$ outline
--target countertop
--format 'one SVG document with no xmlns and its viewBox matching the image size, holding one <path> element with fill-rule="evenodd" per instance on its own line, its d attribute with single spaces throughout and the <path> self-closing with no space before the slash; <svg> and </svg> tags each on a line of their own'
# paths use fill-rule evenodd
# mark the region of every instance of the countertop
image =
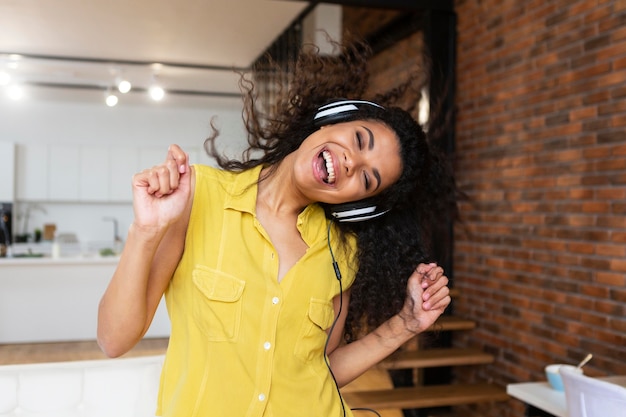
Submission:
<svg viewBox="0 0 626 417">
<path fill-rule="evenodd" d="M 49 256 L 37 257 L 8 257 L 0 258 L 0 269 L 3 266 L 32 266 L 55 265 L 88 264 L 117 264 L 119 260 L 119 256 L 113 256 L 85 255 L 83 256 L 62 256 L 58 258 L 53 258 Z"/>
<path fill-rule="evenodd" d="M 13 244 L 9 251 L 12 256 L 0 257 L 0 267 L 9 265 L 14 266 L 31 266 L 85 264 L 117 264 L 119 260 L 119 256 L 110 249 L 112 242 L 100 242 L 80 244 L 81 243 L 69 244 L 61 244 L 59 250 L 61 256 L 55 257 L 52 256 L 52 242 L 44 242 L 42 243 L 33 243 Z M 108 252 L 105 256 L 100 255 L 104 249 Z"/>
</svg>

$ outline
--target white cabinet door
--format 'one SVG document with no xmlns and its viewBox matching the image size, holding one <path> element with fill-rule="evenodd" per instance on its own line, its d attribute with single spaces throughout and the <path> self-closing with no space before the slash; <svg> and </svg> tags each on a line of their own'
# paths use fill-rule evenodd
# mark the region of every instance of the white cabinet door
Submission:
<svg viewBox="0 0 626 417">
<path fill-rule="evenodd" d="M 167 147 L 156 147 L 154 148 L 143 148 L 139 149 L 139 162 L 141 170 L 154 167 L 153 166 L 162 164 L 166 160 L 167 154 Z"/>
<path fill-rule="evenodd" d="M 15 196 L 18 201 L 87 202 L 109 202 L 128 203 L 132 202 L 132 188 L 131 183 L 133 175 L 140 171 L 163 163 L 167 155 L 167 148 L 161 147 L 140 148 L 129 146 L 115 146 L 35 145 L 21 144 L 17 146 L 16 165 L 16 179 Z M 192 163 L 197 162 L 199 158 L 199 150 L 190 148 L 188 152 Z"/>
<path fill-rule="evenodd" d="M 86 147 L 84 146 L 80 148 L 79 200 L 87 202 L 104 202 L 109 201 L 110 197 L 109 170 L 110 172 L 110 150 L 106 147 Z"/>
<path fill-rule="evenodd" d="M 15 144 L 8 142 L 0 142 L 0 202 L 12 202 L 14 197 L 15 173 Z"/>
<path fill-rule="evenodd" d="M 48 197 L 48 148 L 46 145 L 32 144 L 19 144 L 16 149 L 16 181 L 15 194 L 17 200 L 26 200 L 45 201 Z"/>
<path fill-rule="evenodd" d="M 49 147 L 49 182 L 48 199 L 52 201 L 77 201 L 79 197 L 80 156 L 80 149 L 78 146 L 66 145 L 53 145 Z"/>
<path fill-rule="evenodd" d="M 110 151 L 110 169 L 109 173 L 110 191 L 110 200 L 114 202 L 132 202 L 132 192 L 131 183 L 133 175 L 140 170 L 139 161 L 139 153 L 137 148 L 129 147 L 113 147 Z"/>
</svg>

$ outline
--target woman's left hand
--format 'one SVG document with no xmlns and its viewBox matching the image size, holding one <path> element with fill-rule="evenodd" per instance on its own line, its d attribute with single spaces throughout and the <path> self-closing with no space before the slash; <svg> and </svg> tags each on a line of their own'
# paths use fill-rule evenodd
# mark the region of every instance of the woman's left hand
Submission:
<svg viewBox="0 0 626 417">
<path fill-rule="evenodd" d="M 448 283 L 448 279 L 444 274 L 443 269 L 434 263 L 425 264 L 421 263 L 417 267 L 409 279 L 407 285 L 407 296 L 403 307 L 399 314 L 403 321 L 407 330 L 417 334 L 424 331 L 433 324 L 449 304 L 451 300 L 449 293 Z"/>
</svg>

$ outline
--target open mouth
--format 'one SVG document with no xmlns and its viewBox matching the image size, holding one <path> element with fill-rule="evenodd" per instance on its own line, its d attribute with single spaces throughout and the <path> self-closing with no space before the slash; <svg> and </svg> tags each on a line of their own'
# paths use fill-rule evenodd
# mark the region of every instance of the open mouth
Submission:
<svg viewBox="0 0 626 417">
<path fill-rule="evenodd" d="M 325 178 L 322 178 L 325 183 L 330 184 L 334 184 L 336 177 L 331 154 L 325 150 L 321 152 L 320 156 L 322 172 L 325 173 Z"/>
</svg>

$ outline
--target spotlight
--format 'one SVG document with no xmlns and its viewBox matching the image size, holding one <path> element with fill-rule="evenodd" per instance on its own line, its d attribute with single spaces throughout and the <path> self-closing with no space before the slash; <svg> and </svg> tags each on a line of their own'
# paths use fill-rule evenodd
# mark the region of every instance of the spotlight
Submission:
<svg viewBox="0 0 626 417">
<path fill-rule="evenodd" d="M 121 80 L 118 84 L 117 86 L 120 93 L 125 94 L 129 92 L 130 91 L 132 87 L 131 83 L 127 80 Z"/>
<path fill-rule="evenodd" d="M 160 101 L 164 98 L 165 94 L 165 92 L 162 87 L 159 86 L 155 84 L 156 85 L 152 85 L 149 89 L 149 94 L 153 101 Z"/>
<path fill-rule="evenodd" d="M 118 102 L 118 98 L 116 95 L 109 93 L 106 98 L 105 101 L 107 105 L 107 106 L 112 107 L 116 106 Z"/>
</svg>

